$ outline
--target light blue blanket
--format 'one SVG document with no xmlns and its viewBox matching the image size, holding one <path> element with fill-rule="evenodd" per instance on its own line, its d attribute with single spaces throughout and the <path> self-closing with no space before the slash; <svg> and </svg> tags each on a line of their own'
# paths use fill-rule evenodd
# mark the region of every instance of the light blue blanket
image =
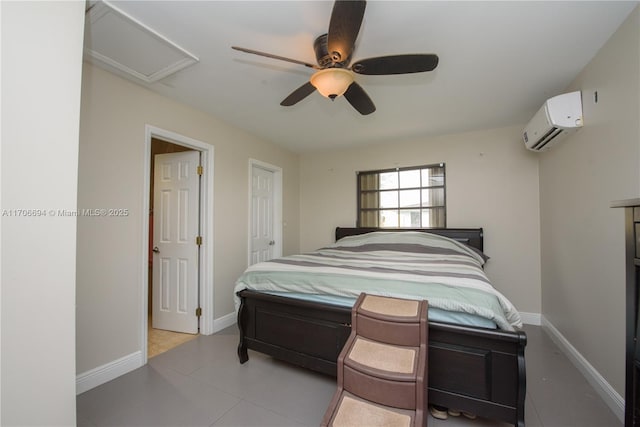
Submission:
<svg viewBox="0 0 640 427">
<path fill-rule="evenodd" d="M 378 295 L 412 299 L 425 299 L 429 301 L 429 307 L 451 312 L 473 315 L 495 323 L 499 328 L 510 331 L 523 326 L 518 312 L 508 300 L 491 285 L 483 270 L 484 258 L 471 248 L 459 242 L 442 236 L 419 232 L 375 232 L 362 235 L 346 237 L 332 245 L 307 254 L 294 255 L 252 265 L 245 272 L 236 283 L 235 292 L 245 289 L 269 292 L 290 292 L 310 295 L 327 295 L 355 299 L 362 292 Z M 236 306 L 240 302 L 236 295 Z"/>
</svg>

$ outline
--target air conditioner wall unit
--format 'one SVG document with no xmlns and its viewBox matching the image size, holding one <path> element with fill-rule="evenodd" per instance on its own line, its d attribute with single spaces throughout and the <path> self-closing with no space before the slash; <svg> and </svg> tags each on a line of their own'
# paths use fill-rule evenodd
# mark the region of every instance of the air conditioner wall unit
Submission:
<svg viewBox="0 0 640 427">
<path fill-rule="evenodd" d="M 582 103 L 581 91 L 576 91 L 559 95 L 548 99 L 526 126 L 523 132 L 523 139 L 526 148 L 533 151 L 545 151 L 552 147 L 565 138 L 569 134 L 577 130 L 583 126 Z"/>
</svg>

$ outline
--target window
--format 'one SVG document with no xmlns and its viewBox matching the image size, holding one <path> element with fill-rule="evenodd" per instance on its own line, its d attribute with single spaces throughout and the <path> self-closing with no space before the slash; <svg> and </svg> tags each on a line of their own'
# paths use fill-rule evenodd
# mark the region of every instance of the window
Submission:
<svg viewBox="0 0 640 427">
<path fill-rule="evenodd" d="M 357 176 L 358 184 L 358 226 L 363 227 L 396 228 L 444 228 L 446 224 L 445 179 L 445 164 L 440 164 L 432 165 L 382 170 L 359 172 Z"/>
</svg>

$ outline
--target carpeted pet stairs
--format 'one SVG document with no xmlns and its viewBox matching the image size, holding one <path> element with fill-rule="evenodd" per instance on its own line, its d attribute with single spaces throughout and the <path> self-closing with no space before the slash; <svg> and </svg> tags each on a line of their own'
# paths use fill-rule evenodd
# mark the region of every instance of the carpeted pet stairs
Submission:
<svg viewBox="0 0 640 427">
<path fill-rule="evenodd" d="M 339 356 L 337 378 L 338 387 L 322 421 L 322 426 L 346 427 L 351 426 L 403 426 L 427 426 L 427 368 L 428 340 L 427 301 L 421 301 L 375 296 L 362 293 L 352 309 L 352 329 L 351 334 Z"/>
</svg>

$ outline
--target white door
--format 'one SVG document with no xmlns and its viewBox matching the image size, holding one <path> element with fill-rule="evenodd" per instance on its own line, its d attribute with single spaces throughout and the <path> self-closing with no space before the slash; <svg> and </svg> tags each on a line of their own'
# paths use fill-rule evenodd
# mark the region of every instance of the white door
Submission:
<svg viewBox="0 0 640 427">
<path fill-rule="evenodd" d="M 252 168 L 251 211 L 250 263 L 253 264 L 264 261 L 271 260 L 274 256 L 274 247 L 276 243 L 274 239 L 274 174 L 273 172 L 254 165 Z"/>
<path fill-rule="evenodd" d="M 153 243 L 152 327 L 180 332 L 198 333 L 198 319 L 196 312 L 198 305 L 198 257 L 199 253 L 197 241 L 199 226 L 199 179 L 198 170 L 200 153 L 196 151 L 182 152 L 156 155 L 154 169 Z"/>
</svg>

